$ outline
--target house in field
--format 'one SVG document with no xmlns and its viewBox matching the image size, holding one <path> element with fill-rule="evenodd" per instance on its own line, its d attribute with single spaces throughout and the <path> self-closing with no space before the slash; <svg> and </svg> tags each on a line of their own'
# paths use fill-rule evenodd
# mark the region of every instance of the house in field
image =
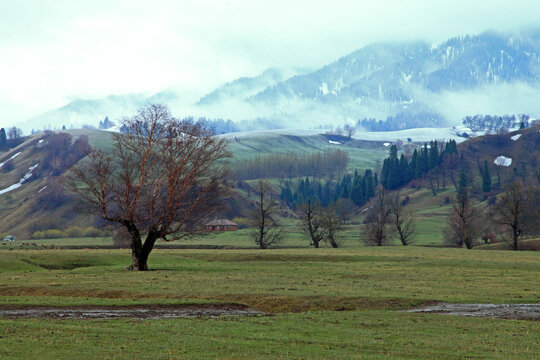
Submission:
<svg viewBox="0 0 540 360">
<path fill-rule="evenodd" d="M 238 225 L 235 223 L 229 220 L 225 219 L 217 219 L 207 223 L 205 226 L 206 231 L 210 232 L 217 231 L 236 231 Z"/>
</svg>

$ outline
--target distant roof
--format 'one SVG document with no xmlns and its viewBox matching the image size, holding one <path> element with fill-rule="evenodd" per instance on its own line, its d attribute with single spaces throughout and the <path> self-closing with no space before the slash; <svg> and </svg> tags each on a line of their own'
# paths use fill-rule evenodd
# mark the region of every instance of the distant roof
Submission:
<svg viewBox="0 0 540 360">
<path fill-rule="evenodd" d="M 229 220 L 225 219 L 217 219 L 207 223 L 206 226 L 222 226 L 224 225 L 237 226 L 237 224 Z"/>
</svg>

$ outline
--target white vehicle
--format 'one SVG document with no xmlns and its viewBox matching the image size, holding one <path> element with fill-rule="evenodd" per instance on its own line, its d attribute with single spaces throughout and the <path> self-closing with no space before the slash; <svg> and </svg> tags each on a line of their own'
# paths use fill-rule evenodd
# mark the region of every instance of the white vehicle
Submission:
<svg viewBox="0 0 540 360">
<path fill-rule="evenodd" d="M 15 236 L 11 235 L 7 236 L 6 235 L 3 239 L 3 241 L 15 241 Z"/>
</svg>

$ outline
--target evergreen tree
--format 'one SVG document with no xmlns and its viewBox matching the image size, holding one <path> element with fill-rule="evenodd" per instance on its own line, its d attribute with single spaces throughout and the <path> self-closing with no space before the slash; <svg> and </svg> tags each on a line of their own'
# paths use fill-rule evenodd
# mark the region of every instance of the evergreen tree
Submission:
<svg viewBox="0 0 540 360">
<path fill-rule="evenodd" d="M 0 148 L 2 148 L 6 147 L 7 143 L 7 139 L 6 132 L 4 128 L 1 128 L 0 131 Z"/>
<path fill-rule="evenodd" d="M 482 172 L 482 188 L 484 192 L 490 192 L 491 190 L 492 183 L 491 178 L 491 176 L 489 172 L 488 163 L 486 159 L 484 162 L 484 166 Z"/>
<path fill-rule="evenodd" d="M 325 183 L 323 190 L 323 197 L 321 198 L 321 202 L 324 207 L 325 207 L 329 206 L 332 202 L 332 186 L 330 181 L 329 181 Z"/>
<path fill-rule="evenodd" d="M 297 190 L 297 193 L 300 194 L 305 194 L 305 189 L 306 189 L 304 180 L 302 179 Z"/>
<path fill-rule="evenodd" d="M 453 140 L 448 141 L 445 146 L 445 153 L 451 154 L 453 153 L 457 154 L 457 146 L 456 141 L 452 139 Z"/>
<path fill-rule="evenodd" d="M 433 169 L 438 165 L 440 160 L 439 156 L 438 145 L 437 141 L 431 141 L 429 151 L 428 168 L 429 170 Z"/>
<path fill-rule="evenodd" d="M 323 204 L 323 191 L 321 183 L 318 183 L 317 190 L 317 197 L 319 201 L 320 204 Z"/>
<path fill-rule="evenodd" d="M 409 164 L 409 170 L 411 174 L 411 178 L 416 178 L 417 176 L 416 172 L 418 165 L 418 153 L 416 149 L 414 149 L 413 154 L 411 160 Z"/>
<path fill-rule="evenodd" d="M 362 189 L 362 183 L 363 182 L 359 181 L 353 185 L 351 193 L 351 199 L 354 203 L 355 205 L 359 206 L 363 204 L 364 202 L 364 195 Z"/>
<path fill-rule="evenodd" d="M 399 167 L 401 178 L 401 184 L 408 183 L 411 179 L 411 174 L 408 162 L 403 153 L 401 156 L 399 162 Z"/>
<path fill-rule="evenodd" d="M 383 161 L 383 165 L 381 171 L 381 184 L 386 188 L 390 187 L 389 186 L 389 181 L 390 169 L 389 158 L 385 158 Z"/>
<path fill-rule="evenodd" d="M 466 172 L 461 172 L 459 176 L 457 192 L 457 195 L 456 195 L 458 203 L 463 204 L 468 204 L 469 200 L 469 190 L 467 177 L 465 173 Z"/>
<path fill-rule="evenodd" d="M 418 158 L 416 162 L 415 174 L 415 178 L 419 178 L 422 177 L 427 170 L 428 168 L 428 157 L 427 144 L 424 145 L 424 146 L 420 148 L 420 150 L 418 154 Z"/>
<path fill-rule="evenodd" d="M 364 179 L 365 177 L 366 181 L 366 197 L 365 195 L 366 200 L 367 200 L 375 196 L 376 180 L 375 182 L 376 173 L 374 177 L 372 170 L 369 169 L 365 171 Z"/>
</svg>

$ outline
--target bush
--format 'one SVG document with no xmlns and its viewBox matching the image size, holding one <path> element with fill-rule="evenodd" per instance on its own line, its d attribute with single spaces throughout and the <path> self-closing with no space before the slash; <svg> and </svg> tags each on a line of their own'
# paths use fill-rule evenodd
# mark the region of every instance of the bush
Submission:
<svg viewBox="0 0 540 360">
<path fill-rule="evenodd" d="M 95 237 L 106 236 L 106 232 L 91 226 L 84 229 L 84 237 Z"/>
<path fill-rule="evenodd" d="M 91 226 L 86 228 L 76 227 L 78 226 L 72 226 L 63 231 L 56 229 L 38 230 L 33 232 L 31 238 L 34 239 L 45 239 L 66 238 L 70 237 L 74 238 L 93 237 L 107 236 L 108 234 L 105 230 L 101 230 Z"/>
<path fill-rule="evenodd" d="M 73 227 L 69 227 L 66 229 L 66 233 L 70 236 L 68 237 L 78 238 L 83 237 L 85 230 L 85 229 L 75 226 L 71 226 Z"/>
<path fill-rule="evenodd" d="M 45 231 L 39 230 L 41 231 L 37 231 L 33 232 L 32 236 L 30 237 L 33 239 L 45 239 Z"/>
<path fill-rule="evenodd" d="M 237 224 L 239 229 L 243 229 L 249 227 L 249 223 L 250 223 L 249 219 L 248 219 L 244 217 L 236 217 L 231 220 Z"/>
<path fill-rule="evenodd" d="M 403 206 L 407 205 L 409 203 L 410 199 L 409 195 L 407 195 L 402 199 L 401 204 Z"/>
</svg>

